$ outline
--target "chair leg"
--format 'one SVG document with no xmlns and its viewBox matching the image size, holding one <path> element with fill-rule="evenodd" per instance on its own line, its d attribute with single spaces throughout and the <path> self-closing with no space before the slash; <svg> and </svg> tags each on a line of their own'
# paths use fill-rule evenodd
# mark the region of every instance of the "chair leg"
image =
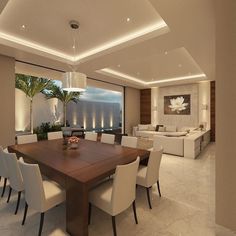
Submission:
<svg viewBox="0 0 236 236">
<path fill-rule="evenodd" d="M 41 213 L 40 222 L 40 224 L 38 236 L 41 236 L 42 231 L 43 227 L 44 219 L 44 213 Z"/>
<path fill-rule="evenodd" d="M 25 223 L 26 218 L 28 209 L 28 205 L 25 201 L 25 207 L 24 214 L 22 222 L 22 225 L 26 224 Z"/>
<path fill-rule="evenodd" d="M 158 179 L 157 184 L 157 186 L 159 194 L 160 198 L 161 197 L 160 184 Z"/>
<path fill-rule="evenodd" d="M 2 192 L 1 197 L 3 197 L 5 192 L 7 182 L 7 178 L 4 178 L 4 183 Z"/>
<path fill-rule="evenodd" d="M 7 203 L 9 203 L 11 195 L 12 189 L 13 188 L 9 187 L 9 192 L 8 196 Z"/>
<path fill-rule="evenodd" d="M 91 222 L 91 216 L 92 206 L 90 202 L 89 204 L 89 208 L 88 221 L 89 226 Z"/>
<path fill-rule="evenodd" d="M 149 207 L 151 210 L 152 208 L 152 207 L 151 203 L 149 189 L 151 188 L 146 188 L 148 201 Z"/>
<path fill-rule="evenodd" d="M 136 224 L 138 224 L 138 221 L 136 211 L 136 205 L 134 200 L 132 205 L 133 207 L 133 211 Z"/>
<path fill-rule="evenodd" d="M 18 192 L 18 196 L 17 203 L 15 211 L 15 216 L 17 214 L 20 202 L 21 196 L 21 192 Z"/>
<path fill-rule="evenodd" d="M 112 216 L 112 220 L 113 234 L 115 236 L 117 236 L 116 227 L 116 225 L 115 216 Z"/>
</svg>

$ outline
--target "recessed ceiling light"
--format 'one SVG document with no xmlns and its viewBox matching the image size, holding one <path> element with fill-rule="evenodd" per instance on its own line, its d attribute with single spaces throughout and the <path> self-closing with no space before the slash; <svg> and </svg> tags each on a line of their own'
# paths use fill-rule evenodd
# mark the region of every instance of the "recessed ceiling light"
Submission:
<svg viewBox="0 0 236 236">
<path fill-rule="evenodd" d="M 27 27 L 23 24 L 20 28 L 21 30 L 25 30 L 26 28 Z"/>
<path fill-rule="evenodd" d="M 126 21 L 129 22 L 130 22 L 130 18 L 127 18 Z"/>
<path fill-rule="evenodd" d="M 179 66 L 181 69 L 182 65 L 183 64 L 178 64 L 178 68 Z"/>
<path fill-rule="evenodd" d="M 75 49 L 75 45 L 73 45 L 72 48 Z"/>
</svg>

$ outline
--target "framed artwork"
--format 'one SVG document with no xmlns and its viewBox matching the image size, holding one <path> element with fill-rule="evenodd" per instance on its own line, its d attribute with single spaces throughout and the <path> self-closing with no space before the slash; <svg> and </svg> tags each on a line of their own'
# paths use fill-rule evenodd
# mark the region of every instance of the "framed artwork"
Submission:
<svg viewBox="0 0 236 236">
<path fill-rule="evenodd" d="M 167 115 L 190 115 L 191 113 L 191 95 L 189 94 L 185 95 L 178 95 L 168 96 L 164 96 L 164 114 Z"/>
</svg>

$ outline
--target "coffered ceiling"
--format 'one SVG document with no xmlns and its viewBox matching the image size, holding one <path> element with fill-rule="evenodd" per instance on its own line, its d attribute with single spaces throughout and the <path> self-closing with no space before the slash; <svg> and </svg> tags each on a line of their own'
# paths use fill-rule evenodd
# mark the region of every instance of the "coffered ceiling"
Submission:
<svg viewBox="0 0 236 236">
<path fill-rule="evenodd" d="M 8 1 L 4 0 L 0 5 L 0 54 L 12 56 L 19 60 L 54 68 L 61 70 L 69 70 L 71 66 L 91 77 L 106 81 L 139 88 L 191 82 L 214 79 L 214 27 L 213 0 L 119 0 L 73 0 L 69 1 L 57 0 L 26 0 L 22 1 L 12 0 Z M 68 24 L 71 19 L 81 22 L 78 33 L 74 34 Z M 26 67 L 34 73 L 41 73 L 41 69 Z M 18 63 L 16 70 L 20 71 L 26 68 Z M 74 37 L 77 41 L 75 50 L 73 49 Z M 49 73 L 49 77 L 54 77 L 53 73 Z"/>
</svg>

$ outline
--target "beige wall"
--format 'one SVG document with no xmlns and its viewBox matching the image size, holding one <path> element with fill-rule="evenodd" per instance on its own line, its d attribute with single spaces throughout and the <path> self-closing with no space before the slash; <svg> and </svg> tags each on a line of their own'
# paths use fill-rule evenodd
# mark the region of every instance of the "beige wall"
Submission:
<svg viewBox="0 0 236 236">
<path fill-rule="evenodd" d="M 0 118 L 0 144 L 4 147 L 8 145 L 14 144 L 15 132 L 15 62 L 14 58 L 11 58 L 0 55 L 0 111 L 1 109 Z"/>
<path fill-rule="evenodd" d="M 163 124 L 176 125 L 179 127 L 186 126 L 190 126 L 197 127 L 201 122 L 207 123 L 207 127 L 210 128 L 210 81 L 205 81 L 207 82 L 202 82 L 198 83 L 178 86 L 172 86 L 157 88 L 152 88 L 151 97 L 151 119 L 153 125 L 159 124 Z M 164 111 L 163 105 L 164 103 L 164 96 L 175 95 L 179 95 L 182 94 L 191 94 L 191 115 L 188 116 L 184 115 L 164 115 L 163 111 Z M 203 110 L 203 104 L 207 106 L 207 110 Z"/>
<path fill-rule="evenodd" d="M 140 122 L 140 90 L 132 88 L 126 87 L 125 98 L 125 133 L 129 134 L 130 135 L 132 134 L 132 130 L 133 126 L 137 126 Z"/>
<path fill-rule="evenodd" d="M 217 0 L 216 3 L 216 145 L 216 223 L 224 226 L 236 231 L 236 149 L 236 108 L 235 110 L 236 102 L 236 0 Z"/>
</svg>

